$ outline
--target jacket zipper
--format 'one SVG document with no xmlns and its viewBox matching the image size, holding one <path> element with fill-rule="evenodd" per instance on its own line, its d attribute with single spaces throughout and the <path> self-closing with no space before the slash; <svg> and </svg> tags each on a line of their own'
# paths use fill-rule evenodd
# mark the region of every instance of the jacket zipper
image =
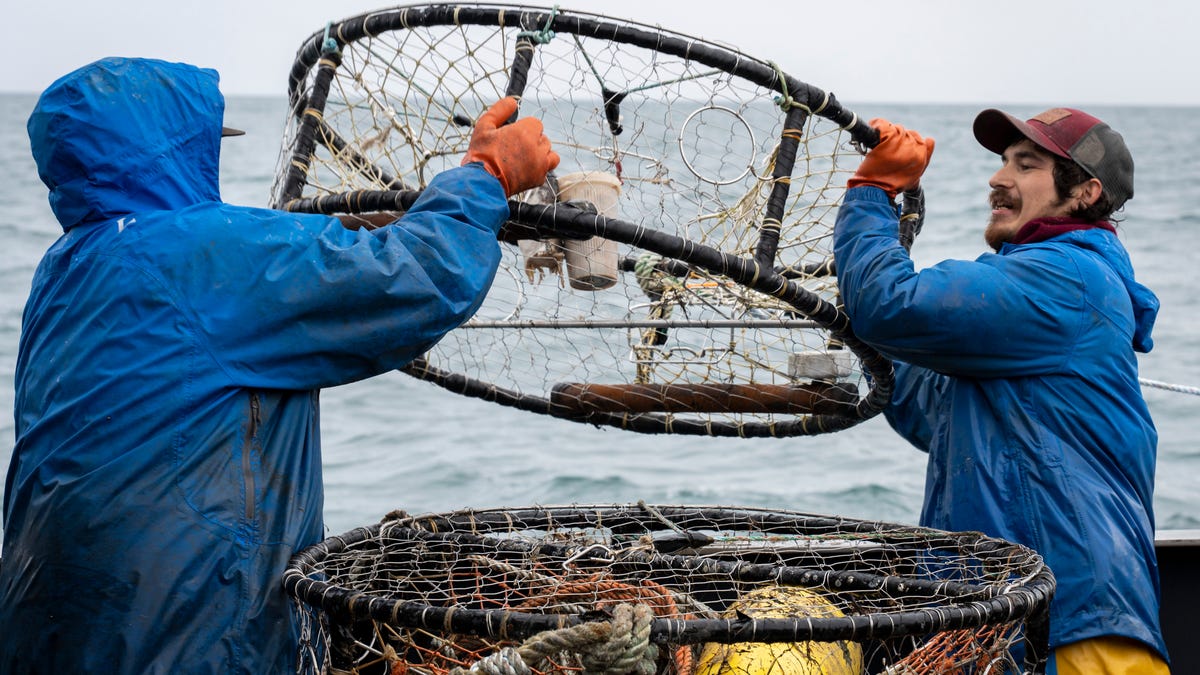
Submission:
<svg viewBox="0 0 1200 675">
<path fill-rule="evenodd" d="M 245 493 L 245 516 L 249 525 L 253 526 L 255 515 L 255 479 L 252 464 L 252 459 L 251 455 L 260 423 L 260 404 L 257 392 L 250 392 L 250 413 L 246 428 L 242 456 L 242 468 Z"/>
</svg>

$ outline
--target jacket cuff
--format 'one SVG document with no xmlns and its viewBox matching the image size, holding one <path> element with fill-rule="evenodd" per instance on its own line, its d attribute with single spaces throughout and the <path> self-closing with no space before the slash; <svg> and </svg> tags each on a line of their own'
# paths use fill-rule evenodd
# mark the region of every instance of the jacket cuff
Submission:
<svg viewBox="0 0 1200 675">
<path fill-rule="evenodd" d="M 491 178 L 491 182 L 495 184 L 503 194 L 504 190 L 503 185 L 497 177 L 487 170 L 483 162 L 479 161 L 475 161 L 464 164 L 457 169 L 469 169 L 481 172 Z M 504 197 L 507 202 L 507 196 L 505 193 Z"/>
<path fill-rule="evenodd" d="M 844 202 L 853 201 L 873 202 L 892 205 L 894 202 L 883 189 L 876 186 L 864 185 L 846 189 L 843 199 Z"/>
</svg>

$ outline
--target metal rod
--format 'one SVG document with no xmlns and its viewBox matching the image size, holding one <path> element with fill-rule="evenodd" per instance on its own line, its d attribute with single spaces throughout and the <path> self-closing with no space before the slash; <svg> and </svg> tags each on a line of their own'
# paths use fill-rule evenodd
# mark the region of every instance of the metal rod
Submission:
<svg viewBox="0 0 1200 675">
<path fill-rule="evenodd" d="M 636 320 L 602 320 L 590 319 L 568 320 L 507 320 L 489 321 L 472 319 L 459 328 L 506 329 L 533 329 L 537 328 L 564 329 L 586 328 L 590 329 L 611 328 L 738 328 L 765 329 L 774 328 L 791 329 L 804 329 L 821 328 L 820 324 L 811 320 L 699 320 L 654 320 L 650 319 Z"/>
</svg>

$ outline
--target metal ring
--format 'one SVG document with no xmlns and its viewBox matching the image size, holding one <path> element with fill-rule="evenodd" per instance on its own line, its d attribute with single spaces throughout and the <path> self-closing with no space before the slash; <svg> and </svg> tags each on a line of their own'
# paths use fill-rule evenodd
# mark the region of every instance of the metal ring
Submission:
<svg viewBox="0 0 1200 675">
<path fill-rule="evenodd" d="M 757 154 L 757 143 L 753 130 L 743 117 L 731 108 L 717 105 L 709 105 L 700 108 L 688 115 L 681 126 L 678 141 L 680 156 L 688 170 L 697 178 L 705 182 L 715 185 L 728 185 L 739 181 L 752 171 Z M 745 129 L 750 139 L 751 154 L 750 159 L 744 170 L 732 179 L 723 181 L 705 176 L 698 172 L 689 160 L 684 147 L 684 139 L 689 123 L 698 115 L 709 110 L 713 110 L 727 113 L 739 121 Z"/>
</svg>

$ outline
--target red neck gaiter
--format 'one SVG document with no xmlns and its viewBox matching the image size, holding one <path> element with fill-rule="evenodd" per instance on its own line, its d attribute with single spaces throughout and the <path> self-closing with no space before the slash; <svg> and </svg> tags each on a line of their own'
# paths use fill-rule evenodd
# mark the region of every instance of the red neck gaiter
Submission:
<svg viewBox="0 0 1200 675">
<path fill-rule="evenodd" d="M 1098 228 L 1107 230 L 1116 234 L 1115 226 L 1106 221 L 1087 221 L 1067 216 L 1069 217 L 1052 217 L 1038 218 L 1030 221 L 1020 228 L 1012 240 L 1011 244 L 1021 244 L 1041 242 L 1071 231 Z"/>
</svg>

